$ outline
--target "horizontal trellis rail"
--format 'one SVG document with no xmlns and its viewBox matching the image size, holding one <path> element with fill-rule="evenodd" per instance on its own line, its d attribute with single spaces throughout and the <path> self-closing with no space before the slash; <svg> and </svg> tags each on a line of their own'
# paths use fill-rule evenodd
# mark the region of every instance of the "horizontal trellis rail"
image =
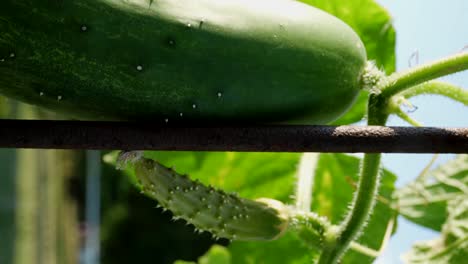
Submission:
<svg viewBox="0 0 468 264">
<path fill-rule="evenodd" d="M 343 152 L 347 153 L 360 152 L 370 153 L 374 152 L 391 153 L 468 153 L 468 128 L 404 127 L 356 126 L 310 126 L 288 125 L 186 126 L 154 125 L 149 123 L 121 122 L 37 120 L 0 120 L 0 148 L 76 149 L 135 150 L 216 151 L 294 152 Z"/>
</svg>

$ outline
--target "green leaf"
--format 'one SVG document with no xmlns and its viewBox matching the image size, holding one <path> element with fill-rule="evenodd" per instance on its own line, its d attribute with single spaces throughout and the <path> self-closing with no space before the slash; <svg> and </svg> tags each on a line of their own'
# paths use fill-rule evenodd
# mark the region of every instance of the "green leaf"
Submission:
<svg viewBox="0 0 468 264">
<path fill-rule="evenodd" d="M 406 218 L 413 222 L 432 229 L 440 231 L 447 217 L 447 205 L 449 201 L 464 193 L 468 193 L 468 155 L 459 155 L 454 159 L 447 162 L 430 171 L 422 177 L 419 177 L 414 181 L 395 192 L 393 199 L 393 207 L 398 209 L 399 213 Z"/>
<path fill-rule="evenodd" d="M 229 252 L 225 247 L 217 245 L 215 245 L 211 247 L 211 248 L 204 256 L 200 257 L 199 262 L 199 264 L 230 264 L 231 262 L 231 257 Z"/>
<path fill-rule="evenodd" d="M 180 260 L 178 260 L 173 263 L 175 264 L 197 264 L 196 262 L 188 261 Z"/>
<path fill-rule="evenodd" d="M 336 224 L 340 223 L 348 210 L 348 206 L 351 202 L 355 191 L 355 185 L 358 181 L 359 167 L 360 159 L 356 157 L 340 154 L 321 154 L 314 181 L 312 206 L 312 210 L 323 216 L 327 216 L 332 223 Z M 394 190 L 395 174 L 383 169 L 378 201 L 370 220 L 365 229 L 362 236 L 358 239 L 358 243 L 375 250 L 380 248 L 389 221 L 394 218 L 394 213 L 389 204 L 390 199 Z M 355 251 L 351 249 L 345 256 L 341 263 L 372 263 L 374 258 Z"/>
<path fill-rule="evenodd" d="M 9 106 L 7 102 L 7 98 L 2 96 L 0 96 L 0 118 L 6 118 L 8 115 Z"/>
<path fill-rule="evenodd" d="M 453 264 L 466 263 L 468 256 L 468 194 L 459 195 L 448 203 L 447 211 L 448 217 L 442 228 L 442 235 L 438 239 L 418 243 L 413 246 L 412 250 L 405 254 L 403 258 L 405 263 L 444 264 Z"/>
<path fill-rule="evenodd" d="M 289 232 L 278 240 L 262 243 L 234 241 L 229 247 L 229 249 L 233 258 L 233 263 L 240 264 L 254 264 L 258 263 L 273 264 L 302 264 L 315 263 L 311 260 L 317 259 L 319 253 L 317 250 L 310 248 L 298 238 L 296 234 Z"/>
<path fill-rule="evenodd" d="M 229 252 L 225 247 L 218 245 L 213 245 L 207 252 L 205 255 L 201 256 L 198 260 L 198 264 L 230 264 L 231 262 L 231 257 Z M 173 263 L 176 264 L 197 264 L 194 262 L 189 262 L 181 260 L 178 260 Z"/>
<path fill-rule="evenodd" d="M 311 5 L 321 9 L 339 18 L 349 25 L 358 34 L 365 45 L 369 60 L 374 60 L 379 68 L 383 68 L 388 73 L 394 72 L 395 68 L 395 31 L 392 24 L 392 19 L 388 12 L 374 0 L 350 0 L 346 1 L 338 0 L 300 0 L 300 1 Z"/>
<path fill-rule="evenodd" d="M 350 124 L 358 122 L 362 120 L 367 112 L 367 104 L 369 96 L 369 92 L 362 90 L 364 91 L 361 91 L 356 101 L 350 110 L 349 110 L 342 116 L 337 120 L 334 121 L 331 125 L 337 126 Z"/>
<path fill-rule="evenodd" d="M 336 16 L 345 22 L 357 32 L 364 44 L 366 48 L 368 59 L 375 61 L 378 67 L 384 69 L 387 74 L 394 72 L 396 63 L 395 54 L 395 31 L 392 24 L 392 20 L 387 11 L 373 0 L 350 0 L 346 1 L 338 0 L 299 0 L 302 2 L 312 5 Z M 335 125 L 341 125 L 353 123 L 361 120 L 365 116 L 368 93 L 363 91 L 352 108 L 344 116 L 332 123 Z"/>
</svg>

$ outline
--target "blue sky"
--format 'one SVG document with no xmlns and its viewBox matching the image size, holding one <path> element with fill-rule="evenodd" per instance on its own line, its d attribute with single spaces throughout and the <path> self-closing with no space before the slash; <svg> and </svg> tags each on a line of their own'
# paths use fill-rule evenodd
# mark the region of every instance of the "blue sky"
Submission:
<svg viewBox="0 0 468 264">
<path fill-rule="evenodd" d="M 408 68 L 408 60 L 414 52 L 418 51 L 420 64 L 458 52 L 468 45 L 468 0 L 452 0 L 448 1 L 432 0 L 376 0 L 391 12 L 397 33 L 397 69 L 402 70 Z M 468 127 L 468 108 L 459 103 L 455 103 L 447 99 L 437 96 L 421 96 L 410 101 L 419 108 L 411 116 L 427 126 Z M 413 243 L 419 240 L 426 240 L 436 238 L 438 234 L 429 230 L 415 225 L 410 222 L 400 218 L 397 232 L 392 238 L 384 254 L 376 263 L 382 264 L 387 263 L 401 263 L 400 254 L 408 251 Z M 413 180 L 432 157 L 432 155 L 410 154 L 384 154 L 383 164 L 399 176 L 396 186 L 401 186 Z M 443 78 L 443 79 L 468 89 L 468 72 L 463 72 Z M 396 117 L 392 117 L 388 124 L 393 126 L 402 125 L 408 125 Z M 438 160 L 440 162 L 449 159 L 454 155 L 441 155 Z"/>
</svg>

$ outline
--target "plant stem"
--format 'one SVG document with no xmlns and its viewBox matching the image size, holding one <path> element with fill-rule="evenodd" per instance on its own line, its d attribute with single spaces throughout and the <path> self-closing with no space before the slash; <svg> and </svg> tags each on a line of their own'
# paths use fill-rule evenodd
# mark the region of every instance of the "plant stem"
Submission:
<svg viewBox="0 0 468 264">
<path fill-rule="evenodd" d="M 408 99 L 412 97 L 417 96 L 423 94 L 434 94 L 441 95 L 462 103 L 466 106 L 468 106 L 468 90 L 462 88 L 457 86 L 450 83 L 439 81 L 432 81 L 412 87 L 411 87 L 399 94 Z"/>
<path fill-rule="evenodd" d="M 353 241 L 350 245 L 350 248 L 355 251 L 368 256 L 376 258 L 377 257 L 380 255 L 380 252 L 376 250 L 366 247 L 358 243 L 354 242 Z"/>
<path fill-rule="evenodd" d="M 324 245 L 324 249 L 320 257 L 319 264 L 325 264 L 337 263 L 349 247 L 351 243 L 359 234 L 369 219 L 375 203 L 380 183 L 380 175 L 379 170 L 380 166 L 381 154 L 368 153 L 364 155 L 356 194 L 352 203 L 351 210 L 342 224 L 338 233 L 332 232 L 325 241 Z M 379 95 L 370 95 L 368 109 L 369 114 L 368 125 L 385 125 L 388 115 L 386 109 L 389 100 Z"/>
<path fill-rule="evenodd" d="M 318 249 L 322 249 L 322 242 L 325 231 L 331 228 L 331 223 L 324 217 L 322 217 L 312 212 L 307 212 L 299 210 L 294 210 L 291 214 L 291 219 L 293 219 L 291 227 L 293 229 L 295 229 L 301 239 L 309 246 Z"/>
<path fill-rule="evenodd" d="M 422 127 L 422 124 L 420 123 L 416 120 L 412 118 L 406 113 L 400 109 L 398 109 L 398 110 L 395 114 L 403 120 L 410 124 L 411 125 L 417 127 Z"/>
<path fill-rule="evenodd" d="M 468 69 L 468 52 L 464 52 L 452 56 L 416 67 L 409 69 L 408 70 L 390 75 L 380 88 L 382 92 L 381 94 L 383 98 L 388 98 L 396 94 L 401 92 L 409 87 L 417 85 L 427 81 Z"/>
<path fill-rule="evenodd" d="M 296 199 L 296 209 L 305 212 L 309 212 L 311 207 L 312 193 L 313 181 L 319 157 L 319 153 L 304 153 L 301 158 L 299 165 L 297 178 L 296 193 L 295 197 Z"/>
<path fill-rule="evenodd" d="M 325 263 L 337 263 L 338 261 L 349 247 L 351 242 L 357 237 L 366 223 L 374 206 L 379 184 L 379 169 L 381 154 L 365 154 L 362 165 L 360 181 L 359 181 L 357 194 L 354 199 L 351 212 L 348 215 L 341 229 L 342 230 L 339 236 L 333 244 L 325 247 L 319 262 L 320 264 Z"/>
</svg>

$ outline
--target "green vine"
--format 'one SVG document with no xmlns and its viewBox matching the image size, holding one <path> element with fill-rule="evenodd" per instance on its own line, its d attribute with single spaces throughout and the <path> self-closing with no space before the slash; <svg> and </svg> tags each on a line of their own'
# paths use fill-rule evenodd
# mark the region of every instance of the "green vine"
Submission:
<svg viewBox="0 0 468 264">
<path fill-rule="evenodd" d="M 382 97 L 388 98 L 405 90 L 410 87 L 441 77 L 461 71 L 468 70 L 468 52 L 464 52 L 462 53 L 451 56 L 429 63 L 400 72 L 395 73 L 389 76 L 381 87 L 379 87 L 382 92 Z"/>
<path fill-rule="evenodd" d="M 426 94 L 430 94 L 441 95 L 464 104 L 466 106 L 468 106 L 468 90 L 462 88 L 457 86 L 450 83 L 439 81 L 431 81 L 426 83 L 411 87 L 400 93 L 401 96 L 408 99 L 419 95 Z"/>
<path fill-rule="evenodd" d="M 397 96 L 393 96 L 389 103 L 387 107 L 387 113 L 390 114 L 394 114 L 411 125 L 417 127 L 421 127 L 422 125 L 421 123 L 414 119 L 409 116 L 406 112 L 401 109 L 401 105 L 405 105 L 410 107 L 414 107 L 405 97 L 400 95 L 395 95 Z"/>
</svg>

